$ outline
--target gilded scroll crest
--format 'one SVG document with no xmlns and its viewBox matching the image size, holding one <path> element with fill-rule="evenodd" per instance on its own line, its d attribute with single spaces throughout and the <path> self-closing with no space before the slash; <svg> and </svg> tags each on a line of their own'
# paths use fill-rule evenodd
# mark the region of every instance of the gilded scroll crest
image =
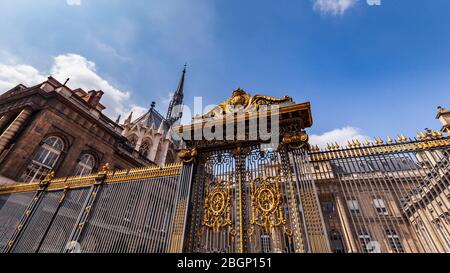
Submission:
<svg viewBox="0 0 450 273">
<path fill-rule="evenodd" d="M 269 96 L 260 95 L 256 95 L 252 96 L 241 88 L 237 88 L 239 89 L 234 90 L 232 94 L 228 99 L 223 102 L 219 104 L 204 115 L 200 115 L 194 116 L 194 119 L 211 118 L 219 118 L 231 113 L 242 112 L 251 112 L 259 109 L 260 106 L 267 105 L 275 105 L 284 103 L 293 102 L 292 98 L 288 96 L 281 98 L 276 98 Z"/>
<path fill-rule="evenodd" d="M 251 203 L 252 211 L 251 224 L 264 228 L 267 234 L 271 234 L 275 227 L 283 226 L 287 223 L 282 210 L 282 201 L 280 185 L 280 176 L 275 177 L 257 178 L 251 181 L 251 187 L 250 191 L 251 197 Z M 249 233 L 249 234 L 253 234 L 253 227 Z"/>
<path fill-rule="evenodd" d="M 207 227 L 212 229 L 214 233 L 218 233 L 221 229 L 231 225 L 231 191 L 230 186 L 228 181 L 212 181 L 206 180 L 205 183 L 206 192 L 206 196 L 204 202 L 204 210 L 203 225 Z"/>
</svg>

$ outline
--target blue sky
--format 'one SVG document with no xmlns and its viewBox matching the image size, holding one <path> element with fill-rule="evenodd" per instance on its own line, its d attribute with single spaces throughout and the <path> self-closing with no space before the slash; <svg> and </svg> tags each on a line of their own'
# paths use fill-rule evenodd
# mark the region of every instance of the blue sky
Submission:
<svg viewBox="0 0 450 273">
<path fill-rule="evenodd" d="M 450 0 L 381 0 L 381 5 L 371 6 L 364 0 L 303 0 L 299 1 L 169 0 L 124 1 L 114 0 L 0 0 L 0 92 L 19 82 L 31 84 L 52 73 L 62 82 L 67 76 L 72 77 L 69 86 L 90 89 L 103 89 L 106 93 L 104 101 L 108 108 L 107 114 L 114 118 L 120 113 L 125 114 L 132 110 L 142 112 L 153 100 L 157 101 L 157 107 L 164 115 L 170 93 L 176 88 L 184 62 L 188 63 L 185 91 L 186 105 L 193 106 L 193 96 L 203 96 L 204 105 L 221 102 L 238 86 L 250 92 L 278 96 L 291 95 L 297 102 L 311 101 L 314 124 L 309 131 L 317 142 L 342 139 L 347 137 L 384 136 L 402 133 L 410 135 L 426 127 L 438 129 L 440 125 L 435 118 L 437 105 L 450 107 Z"/>
</svg>

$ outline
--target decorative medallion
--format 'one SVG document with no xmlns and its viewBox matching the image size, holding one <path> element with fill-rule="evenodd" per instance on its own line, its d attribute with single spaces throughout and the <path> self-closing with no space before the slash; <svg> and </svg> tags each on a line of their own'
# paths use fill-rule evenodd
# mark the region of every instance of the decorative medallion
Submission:
<svg viewBox="0 0 450 273">
<path fill-rule="evenodd" d="M 280 184 L 280 176 L 276 177 L 258 178 L 251 180 L 251 203 L 252 211 L 251 224 L 264 228 L 267 233 L 271 235 L 273 228 L 287 224 L 282 209 L 282 202 Z M 253 234 L 253 227 L 249 230 L 249 234 Z"/>
<path fill-rule="evenodd" d="M 231 225 L 231 197 L 230 182 L 226 181 L 213 181 L 205 180 L 205 190 L 206 196 L 204 202 L 204 214 L 203 225 L 207 227 L 212 229 L 217 234 L 221 229 Z"/>
</svg>

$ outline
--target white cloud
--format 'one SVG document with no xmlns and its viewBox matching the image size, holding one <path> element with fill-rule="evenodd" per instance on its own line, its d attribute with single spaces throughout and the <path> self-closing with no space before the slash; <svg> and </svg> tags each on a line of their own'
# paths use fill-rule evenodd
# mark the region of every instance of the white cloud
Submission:
<svg viewBox="0 0 450 273">
<path fill-rule="evenodd" d="M 66 0 L 67 5 L 72 6 L 80 6 L 82 4 L 82 0 Z"/>
<path fill-rule="evenodd" d="M 341 15 L 345 13 L 348 9 L 355 5 L 356 1 L 358 0 L 313 0 L 314 4 L 314 10 L 315 10 L 323 14 Z"/>
<path fill-rule="evenodd" d="M 106 80 L 97 74 L 95 64 L 82 56 L 75 54 L 66 54 L 55 57 L 53 66 L 50 74 L 57 79 L 61 81 L 65 80 L 66 78 L 70 78 L 68 86 L 72 88 L 81 88 L 87 91 L 90 90 L 101 90 L 105 93 L 102 102 L 107 108 L 107 113 L 115 114 L 116 115 L 124 113 L 128 110 L 128 106 L 130 94 L 129 92 L 120 90 L 114 87 Z"/>
<path fill-rule="evenodd" d="M 96 66 L 94 62 L 88 60 L 82 56 L 75 54 L 63 54 L 55 57 L 50 72 L 42 72 L 30 65 L 24 64 L 10 64 L 0 63 L 0 94 L 21 83 L 27 86 L 31 86 L 39 83 L 45 80 L 49 73 L 58 80 L 62 82 L 69 77 L 70 79 L 67 85 L 72 88 L 81 88 L 86 91 L 93 90 L 101 90 L 105 93 L 101 102 L 107 107 L 105 113 L 114 117 L 120 114 L 123 116 L 133 110 L 137 114 L 142 114 L 144 108 L 132 103 L 130 99 L 130 92 L 122 90 L 112 85 L 98 74 L 96 70 Z"/>
<path fill-rule="evenodd" d="M 347 145 L 349 140 L 353 140 L 355 139 L 361 142 L 366 140 L 370 140 L 371 138 L 362 134 L 360 129 L 353 127 L 347 126 L 347 127 L 335 129 L 331 131 L 325 133 L 321 135 L 310 135 L 310 144 L 314 145 L 318 145 L 319 147 L 324 148 L 327 146 L 327 143 L 333 143 L 337 142 L 340 145 Z"/>
<path fill-rule="evenodd" d="M 9 65 L 0 63 L 0 94 L 8 90 L 21 83 L 27 86 L 33 85 L 38 83 L 44 81 L 46 77 L 40 73 L 37 69 L 29 65 L 20 64 L 14 65 Z"/>
</svg>

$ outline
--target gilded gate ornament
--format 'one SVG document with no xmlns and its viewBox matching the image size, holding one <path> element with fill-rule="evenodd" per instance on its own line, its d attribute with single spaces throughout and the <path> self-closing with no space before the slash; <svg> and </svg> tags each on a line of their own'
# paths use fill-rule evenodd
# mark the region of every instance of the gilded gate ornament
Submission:
<svg viewBox="0 0 450 273">
<path fill-rule="evenodd" d="M 186 149 L 181 150 L 178 154 L 179 157 L 183 162 L 188 163 L 193 161 L 198 154 L 197 150 L 194 146 L 194 148 Z"/>
<path fill-rule="evenodd" d="M 298 132 L 296 133 L 290 133 L 283 136 L 283 143 L 284 143 L 292 147 L 293 148 L 301 148 L 308 144 L 309 136 L 305 133 L 307 132 Z"/>
<path fill-rule="evenodd" d="M 267 234 L 271 234 L 273 229 L 286 224 L 286 220 L 282 210 L 282 201 L 280 185 L 280 176 L 275 177 L 259 178 L 250 181 L 251 187 L 250 191 L 251 197 L 251 205 L 252 211 L 251 220 L 251 224 L 264 228 Z M 253 235 L 253 228 L 250 228 L 249 235 Z"/>
<path fill-rule="evenodd" d="M 193 117 L 193 119 L 210 118 L 219 118 L 225 115 L 239 111 L 248 112 L 258 110 L 260 106 L 267 105 L 275 105 L 284 103 L 293 102 L 292 98 L 288 96 L 284 96 L 283 98 L 276 98 L 269 96 L 260 95 L 256 95 L 252 96 L 241 88 L 237 88 L 228 99 L 223 102 L 219 104 L 208 112 L 203 115 L 198 115 Z"/>
<path fill-rule="evenodd" d="M 205 188 L 206 196 L 204 202 L 204 214 L 203 225 L 207 227 L 212 229 L 214 233 L 218 233 L 221 229 L 231 225 L 231 191 L 230 186 L 228 181 L 213 181 L 205 180 Z"/>
</svg>

